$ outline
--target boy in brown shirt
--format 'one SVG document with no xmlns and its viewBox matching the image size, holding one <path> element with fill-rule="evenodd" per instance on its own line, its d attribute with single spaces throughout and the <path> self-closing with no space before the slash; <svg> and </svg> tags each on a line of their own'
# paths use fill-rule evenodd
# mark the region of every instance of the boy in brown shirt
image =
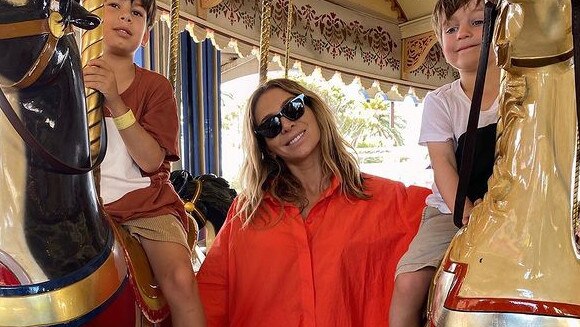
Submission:
<svg viewBox="0 0 580 327">
<path fill-rule="evenodd" d="M 100 91 L 105 99 L 108 140 L 107 154 L 101 166 L 101 194 L 107 213 L 129 230 L 132 235 L 138 237 L 147 255 L 156 279 L 169 304 L 174 326 L 204 326 L 205 322 L 197 288 L 197 284 L 191 262 L 191 254 L 186 238 L 187 217 L 182 203 L 169 183 L 170 161 L 178 161 L 178 123 L 177 108 L 172 88 L 168 80 L 163 76 L 136 66 L 133 61 L 136 50 L 148 41 L 150 28 L 155 18 L 156 8 L 155 0 L 106 0 L 103 21 L 104 53 L 102 58 L 90 61 L 83 72 L 86 87 Z"/>
</svg>

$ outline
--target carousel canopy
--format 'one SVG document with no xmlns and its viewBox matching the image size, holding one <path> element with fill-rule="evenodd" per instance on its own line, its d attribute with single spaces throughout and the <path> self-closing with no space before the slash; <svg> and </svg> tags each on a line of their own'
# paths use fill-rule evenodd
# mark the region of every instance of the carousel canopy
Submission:
<svg viewBox="0 0 580 327">
<path fill-rule="evenodd" d="M 262 8 L 264 3 L 270 3 L 269 69 L 284 69 L 285 55 L 289 54 L 289 67 L 301 70 L 307 75 L 318 69 L 324 78 L 328 79 L 339 76 L 347 85 L 356 79 L 371 92 L 383 92 L 396 101 L 410 93 L 421 100 L 427 91 L 455 79 L 458 74 L 445 61 L 430 24 L 431 13 L 435 0 L 334 0 L 320 1 L 298 0 L 180 0 L 180 29 L 188 31 L 193 39 L 199 42 L 209 38 L 222 53 L 222 82 L 257 72 L 261 33 Z M 161 21 L 169 21 L 170 0 L 160 0 Z M 287 52 L 286 41 L 289 4 L 292 8 L 291 25 Z"/>
<path fill-rule="evenodd" d="M 386 21 L 397 21 L 405 22 L 412 21 L 426 17 L 430 17 L 435 1 L 431 0 L 368 0 L 364 1 L 350 0 L 327 0 L 326 2 L 332 3 L 366 15 L 373 16 Z"/>
</svg>

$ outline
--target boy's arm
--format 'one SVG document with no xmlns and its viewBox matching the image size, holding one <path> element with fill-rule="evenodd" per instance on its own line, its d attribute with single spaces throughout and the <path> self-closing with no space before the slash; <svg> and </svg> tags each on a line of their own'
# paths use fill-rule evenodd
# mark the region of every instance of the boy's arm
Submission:
<svg viewBox="0 0 580 327">
<path fill-rule="evenodd" d="M 156 139 L 137 122 L 129 127 L 119 131 L 121 136 L 130 155 L 137 165 L 144 171 L 148 173 L 155 172 L 162 164 L 166 155 L 165 149 L 160 146 Z M 118 117 L 128 112 L 129 109 L 120 97 L 114 72 L 108 63 L 101 59 L 96 59 L 89 62 L 83 71 L 84 82 L 86 87 L 94 89 L 102 93 L 105 98 L 105 104 L 109 109 L 113 118 Z"/>
<path fill-rule="evenodd" d="M 137 121 L 136 123 L 127 128 L 119 131 L 119 132 L 132 159 L 144 172 L 151 173 L 157 171 L 163 162 L 166 155 L 165 149 L 160 146 L 156 139 L 151 136 Z M 118 117 L 130 110 L 125 105 L 123 101 L 119 98 L 120 101 L 115 104 L 108 105 L 109 108 L 113 117 Z"/>
<path fill-rule="evenodd" d="M 450 141 L 446 142 L 428 142 L 427 145 L 430 158 L 434 174 L 434 179 L 437 187 L 443 199 L 452 212 L 454 210 L 455 200 L 459 179 L 456 161 L 452 143 Z M 463 216 L 463 224 L 466 224 L 472 209 L 473 209 L 473 205 L 470 200 L 466 197 Z"/>
</svg>

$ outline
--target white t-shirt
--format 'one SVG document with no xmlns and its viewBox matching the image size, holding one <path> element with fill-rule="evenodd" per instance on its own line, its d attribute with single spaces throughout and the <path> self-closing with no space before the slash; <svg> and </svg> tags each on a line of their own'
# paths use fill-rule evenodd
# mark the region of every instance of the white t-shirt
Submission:
<svg viewBox="0 0 580 327">
<path fill-rule="evenodd" d="M 445 142 L 449 140 L 453 140 L 454 151 L 457 151 L 460 137 L 466 132 L 467 127 L 471 101 L 460 86 L 460 81 L 456 80 L 437 89 L 427 94 L 424 101 L 424 108 L 421 128 L 419 140 L 420 145 L 426 146 L 428 142 Z M 479 116 L 478 129 L 489 125 L 497 124 L 499 103 L 497 98 L 489 110 L 481 111 Z M 443 213 L 452 213 L 446 204 L 440 194 L 434 182 L 432 186 L 433 193 L 426 198 L 426 205 L 436 208 Z"/>
</svg>

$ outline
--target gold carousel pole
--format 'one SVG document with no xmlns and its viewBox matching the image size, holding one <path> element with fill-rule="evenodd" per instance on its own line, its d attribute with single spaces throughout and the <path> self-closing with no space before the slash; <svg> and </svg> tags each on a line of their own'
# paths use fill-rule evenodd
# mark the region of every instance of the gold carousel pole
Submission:
<svg viewBox="0 0 580 327">
<path fill-rule="evenodd" d="M 100 149 L 101 139 L 101 124 L 102 118 L 101 101 L 101 94 L 96 90 L 85 88 L 87 111 L 87 118 L 90 146 L 90 152 L 93 159 L 97 157 Z M 83 30 L 81 38 L 81 62 L 83 69 L 90 60 L 101 57 L 103 53 L 103 34 L 102 23 L 96 28 L 89 31 Z M 102 18 L 103 14 L 104 0 L 85 0 L 82 4 L 88 11 Z M 97 194 L 99 191 L 100 169 L 98 166 L 93 172 Z"/>
<path fill-rule="evenodd" d="M 576 246 L 580 246 L 580 203 L 579 194 L 580 172 L 580 126 L 578 126 L 576 133 L 576 150 L 575 167 L 573 189 L 572 214 L 572 224 L 575 237 Z"/>
<path fill-rule="evenodd" d="M 259 68 L 259 83 L 262 84 L 267 81 L 268 61 L 268 56 L 270 40 L 271 30 L 271 25 L 270 21 L 271 17 L 272 1 L 270 0 L 262 0 L 261 17 L 260 49 Z"/>
<path fill-rule="evenodd" d="M 176 88 L 177 71 L 178 61 L 179 35 L 179 0 L 172 0 L 171 5 L 170 14 L 171 18 L 170 23 L 170 47 L 169 70 L 169 79 L 174 89 Z"/>
<path fill-rule="evenodd" d="M 285 71 L 285 78 L 288 78 L 289 64 L 289 48 L 291 37 L 292 20 L 293 12 L 293 7 L 292 0 L 288 0 L 288 4 L 287 23 L 286 27 L 285 44 L 285 59 L 284 63 Z"/>
</svg>

